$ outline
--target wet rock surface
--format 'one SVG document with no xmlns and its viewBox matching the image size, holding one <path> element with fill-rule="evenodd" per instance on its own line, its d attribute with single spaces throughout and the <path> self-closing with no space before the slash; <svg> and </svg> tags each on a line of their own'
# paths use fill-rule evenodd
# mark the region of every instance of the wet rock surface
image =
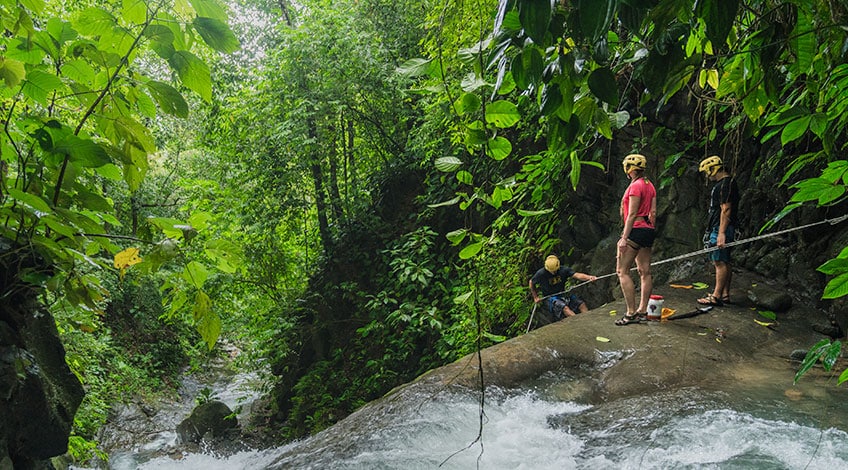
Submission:
<svg viewBox="0 0 848 470">
<path fill-rule="evenodd" d="M 663 307 L 675 310 L 675 314 L 664 321 L 615 326 L 613 321 L 625 312 L 623 302 L 615 301 L 595 308 L 586 313 L 551 324 L 482 351 L 484 383 L 513 388 L 550 370 L 582 371 L 592 385 L 584 389 L 581 397 L 567 397 L 589 403 L 594 403 L 661 390 L 693 386 L 708 387 L 735 379 L 734 364 L 750 364 L 763 369 L 765 379 L 790 383 L 798 367 L 792 351 L 807 348 L 824 337 L 814 326 L 826 322 L 827 314 L 801 302 L 773 301 L 790 295 L 786 292 L 749 273 L 735 271 L 731 298 L 735 303 L 714 307 L 703 313 L 698 311 L 702 306 L 696 301 L 712 289 L 674 288 L 669 284 L 692 286 L 699 282 L 712 286 L 707 276 L 655 286 L 654 293 L 664 296 Z M 425 374 L 418 381 L 433 381 L 475 387 L 480 380 L 475 356 L 471 356 Z M 673 319 L 687 313 L 689 318 Z"/>
<path fill-rule="evenodd" d="M 233 412 L 224 402 L 214 400 L 198 405 L 192 412 L 190 416 L 184 420 L 177 426 L 176 430 L 179 443 L 198 443 L 208 434 L 212 437 L 222 437 L 230 430 L 238 426 L 238 421 Z"/>
<path fill-rule="evenodd" d="M 579 416 L 549 416 L 548 424 L 553 427 L 592 429 L 612 416 L 629 416 L 636 401 L 644 408 L 647 396 L 656 398 L 650 405 L 684 411 L 695 403 L 686 399 L 691 394 L 715 396 L 715 403 L 734 400 L 790 400 L 797 403 L 799 409 L 820 407 L 834 398 L 824 399 L 824 395 L 841 393 L 833 387 L 833 374 L 815 366 L 795 385 L 793 380 L 807 349 L 824 337 L 812 327 L 828 318 L 826 312 L 794 299 L 789 310 L 774 312 L 750 300 L 749 291 L 757 293 L 756 299 L 783 290 L 752 274 L 736 270 L 731 297 L 735 303 L 713 308 L 682 319 L 615 326 L 614 321 L 625 311 L 621 300 L 597 306 L 588 312 L 547 325 L 481 351 L 482 375 L 476 353 L 453 363 L 427 372 L 414 381 L 397 388 L 380 399 L 369 403 L 331 428 L 331 432 L 317 434 L 301 452 L 305 455 L 329 448 L 342 455 L 349 451 L 343 437 L 358 430 L 384 426 L 387 419 L 444 392 L 454 391 L 479 393 L 481 385 L 507 390 L 545 390 L 546 398 L 591 405 L 593 410 Z M 664 296 L 663 307 L 675 310 L 675 315 L 695 312 L 703 307 L 696 300 L 711 291 L 710 273 L 655 285 L 654 293 Z M 272 468 L 286 468 L 292 457 L 284 456 Z M 696 283 L 708 284 L 709 288 L 697 289 Z M 846 367 L 837 364 L 836 375 Z M 670 284 L 690 287 L 674 288 Z"/>
</svg>

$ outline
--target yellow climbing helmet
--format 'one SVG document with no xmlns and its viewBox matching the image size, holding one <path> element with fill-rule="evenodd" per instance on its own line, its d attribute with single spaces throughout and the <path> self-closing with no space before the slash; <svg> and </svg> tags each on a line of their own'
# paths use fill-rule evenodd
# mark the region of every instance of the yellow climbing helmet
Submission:
<svg viewBox="0 0 848 470">
<path fill-rule="evenodd" d="M 545 268 L 549 273 L 554 274 L 556 273 L 560 266 L 560 261 L 556 255 L 549 255 L 545 261 Z"/>
<path fill-rule="evenodd" d="M 645 171 L 647 164 L 646 157 L 640 154 L 629 154 L 624 158 L 622 162 L 623 168 L 625 173 L 628 174 L 634 169 Z"/>
<path fill-rule="evenodd" d="M 708 176 L 715 176 L 718 171 L 722 169 L 724 165 L 722 159 L 715 155 L 708 157 L 701 161 L 699 167 L 699 172 L 703 172 Z"/>
</svg>

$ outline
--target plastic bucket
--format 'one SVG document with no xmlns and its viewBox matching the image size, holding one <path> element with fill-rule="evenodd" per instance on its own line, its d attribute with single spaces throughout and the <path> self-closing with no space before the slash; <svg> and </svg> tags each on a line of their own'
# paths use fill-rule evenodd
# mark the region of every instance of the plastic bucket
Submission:
<svg viewBox="0 0 848 470">
<path fill-rule="evenodd" d="M 658 321 L 661 319 L 663 302 L 664 300 L 662 296 L 658 295 L 651 295 L 648 302 L 647 311 L 647 320 L 652 321 Z"/>
</svg>

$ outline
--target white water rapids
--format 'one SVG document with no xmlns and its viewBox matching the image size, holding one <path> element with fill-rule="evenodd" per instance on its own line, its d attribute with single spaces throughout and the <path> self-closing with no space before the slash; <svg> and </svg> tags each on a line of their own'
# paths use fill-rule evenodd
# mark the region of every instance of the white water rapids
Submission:
<svg viewBox="0 0 848 470">
<path fill-rule="evenodd" d="M 337 469 L 341 470 L 408 469 L 670 469 L 823 469 L 848 468 L 848 434 L 825 420 L 844 422 L 846 407 L 833 403 L 808 401 L 804 407 L 783 396 L 750 399 L 692 390 L 683 390 L 650 397 L 635 397 L 595 407 L 548 399 L 533 388 L 507 393 L 493 388 L 487 392 L 481 442 L 474 443 L 480 424 L 479 397 L 472 393 L 441 393 L 435 396 L 419 396 L 397 408 L 404 411 L 368 417 L 369 425 L 356 429 L 333 427 L 311 438 L 277 448 L 242 452 L 225 458 L 198 453 L 184 454 L 177 460 L 167 456 L 136 460 L 129 454 L 109 463 L 113 469 Z"/>
</svg>

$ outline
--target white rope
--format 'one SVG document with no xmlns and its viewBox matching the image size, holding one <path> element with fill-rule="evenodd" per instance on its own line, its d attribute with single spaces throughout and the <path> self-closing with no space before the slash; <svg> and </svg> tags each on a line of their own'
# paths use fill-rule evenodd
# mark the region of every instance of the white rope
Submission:
<svg viewBox="0 0 848 470">
<path fill-rule="evenodd" d="M 799 230 L 826 223 L 834 225 L 848 219 L 848 213 L 843 216 L 812 223 L 771 233 L 740 240 L 730 242 L 721 247 L 715 246 L 698 250 L 671 258 L 650 263 L 650 266 L 656 266 L 667 263 L 672 262 L 726 248 L 780 235 Z M 616 272 L 611 273 L 596 277 L 595 280 L 583 282 L 570 287 L 560 292 L 548 295 L 540 298 L 540 302 L 544 299 L 566 293 L 576 288 L 596 281 L 602 279 L 616 275 Z M 633 267 L 631 271 L 638 268 Z"/>
</svg>

